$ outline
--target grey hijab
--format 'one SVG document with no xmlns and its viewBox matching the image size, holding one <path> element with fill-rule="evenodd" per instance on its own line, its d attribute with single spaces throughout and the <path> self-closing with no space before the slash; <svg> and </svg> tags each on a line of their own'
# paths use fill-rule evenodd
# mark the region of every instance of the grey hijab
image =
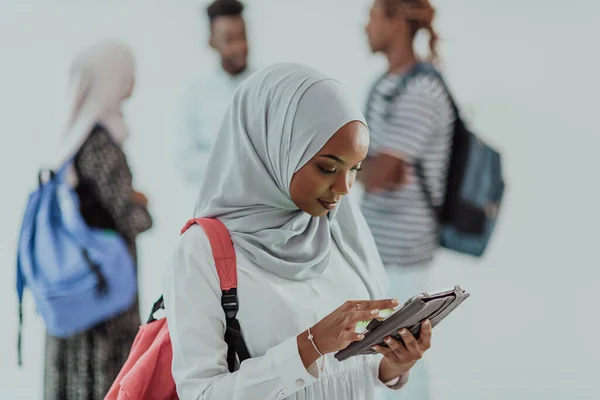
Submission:
<svg viewBox="0 0 600 400">
<path fill-rule="evenodd" d="M 223 222 L 229 230 L 237 251 L 241 252 L 257 265 L 283 278 L 299 281 L 317 278 L 328 265 L 333 239 L 337 243 L 343 255 L 364 281 L 372 298 L 381 298 L 387 292 L 387 278 L 371 233 L 358 207 L 348 198 L 343 198 L 338 207 L 324 217 L 314 217 L 300 210 L 291 199 L 289 189 L 293 174 L 314 157 L 339 128 L 352 121 L 364 121 L 361 111 L 347 99 L 339 83 L 315 70 L 299 64 L 277 64 L 254 74 L 239 87 L 225 116 L 208 161 L 195 211 L 195 217 L 214 217 Z"/>
</svg>

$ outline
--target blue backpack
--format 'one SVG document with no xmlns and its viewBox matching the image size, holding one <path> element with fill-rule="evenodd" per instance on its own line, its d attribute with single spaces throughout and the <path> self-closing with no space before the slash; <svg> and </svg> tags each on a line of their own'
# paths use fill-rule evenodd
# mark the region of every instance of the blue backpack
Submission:
<svg viewBox="0 0 600 400">
<path fill-rule="evenodd" d="M 64 164 L 56 174 L 50 171 L 50 178 L 44 183 L 40 172 L 39 188 L 30 195 L 23 220 L 18 244 L 16 285 L 19 302 L 19 365 L 21 361 L 22 300 L 25 287 L 29 287 L 35 301 L 37 311 L 42 317 L 50 335 L 62 338 L 81 332 L 125 311 L 136 301 L 137 283 L 134 261 L 123 238 L 117 232 L 88 226 L 80 213 L 78 194 L 66 180 L 67 171 L 74 162 L 72 158 Z"/>
<path fill-rule="evenodd" d="M 427 186 L 421 163 L 417 161 L 414 166 L 420 185 L 430 207 L 437 217 L 440 228 L 439 239 L 441 246 L 454 251 L 478 257 L 482 256 L 488 244 L 495 225 L 502 200 L 505 187 L 502 175 L 500 153 L 486 144 L 467 128 L 460 115 L 459 109 L 450 95 L 442 76 L 434 66 L 429 63 L 419 63 L 406 74 L 392 94 L 385 99 L 390 107 L 396 98 L 402 94 L 410 80 L 420 75 L 430 75 L 440 80 L 449 95 L 456 118 L 452 138 L 452 145 L 446 187 L 445 199 L 441 206 L 435 206 L 433 202 L 431 192 Z M 389 117 L 389 110 L 385 115 Z"/>
</svg>

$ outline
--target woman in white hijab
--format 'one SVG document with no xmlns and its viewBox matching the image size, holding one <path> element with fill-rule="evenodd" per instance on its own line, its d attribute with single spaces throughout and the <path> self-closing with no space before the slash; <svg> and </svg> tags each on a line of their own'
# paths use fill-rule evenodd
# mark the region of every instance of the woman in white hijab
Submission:
<svg viewBox="0 0 600 400">
<path fill-rule="evenodd" d="M 221 307 L 221 292 L 209 242 L 202 228 L 192 227 L 182 237 L 166 274 L 165 305 L 173 349 L 173 374 L 180 398 L 213 400 L 290 398 L 297 399 L 373 399 L 376 386 L 399 389 L 406 383 L 409 369 L 430 345 L 431 327 L 424 322 L 422 336 L 418 341 L 405 331 L 406 347 L 392 339 L 388 349 L 377 348 L 382 355 L 354 357 L 339 363 L 332 354 L 362 337 L 354 331 L 358 321 L 372 318 L 379 310 L 396 306 L 397 300 L 379 300 L 386 292 L 386 277 L 371 234 L 358 208 L 344 197 L 349 191 L 368 149 L 368 131 L 360 110 L 349 102 L 337 82 L 310 68 L 295 64 L 279 64 L 256 73 L 240 86 L 226 115 L 208 163 L 194 217 L 213 217 L 223 222 L 230 232 L 237 256 L 239 311 L 237 315 L 251 358 L 242 362 L 234 373 L 229 373 L 227 365 L 227 346 L 224 339 L 225 316 Z"/>
<path fill-rule="evenodd" d="M 132 53 L 128 47 L 115 43 L 105 42 L 88 48 L 76 58 L 71 71 L 71 88 L 68 113 L 61 145 L 61 160 L 74 158 L 71 180 L 78 194 L 81 213 L 88 225 L 115 231 L 123 237 L 127 243 L 131 254 L 135 258 L 135 239 L 138 234 L 150 228 L 152 221 L 146 207 L 146 197 L 133 190 L 131 173 L 122 146 L 128 135 L 121 111 L 121 103 L 130 97 L 134 84 L 134 62 Z M 103 399 L 116 376 L 125 361 L 140 324 L 137 301 L 129 310 L 85 332 L 63 339 L 48 336 L 46 341 L 45 400 Z"/>
</svg>

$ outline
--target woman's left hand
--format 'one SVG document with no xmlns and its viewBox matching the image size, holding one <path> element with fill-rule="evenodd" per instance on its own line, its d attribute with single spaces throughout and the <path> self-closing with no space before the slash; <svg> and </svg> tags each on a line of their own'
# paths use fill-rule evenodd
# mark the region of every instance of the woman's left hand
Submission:
<svg viewBox="0 0 600 400">
<path fill-rule="evenodd" d="M 132 201 L 135 203 L 144 207 L 148 207 L 148 200 L 146 196 L 142 193 L 134 190 L 132 193 Z"/>
<path fill-rule="evenodd" d="M 384 356 L 381 362 L 379 375 L 382 382 L 387 382 L 408 372 L 430 347 L 431 345 L 432 328 L 429 320 L 422 321 L 420 337 L 417 341 L 408 329 L 403 329 L 399 331 L 404 344 L 390 337 L 386 337 L 384 340 L 388 347 L 374 345 L 373 349 Z"/>
</svg>

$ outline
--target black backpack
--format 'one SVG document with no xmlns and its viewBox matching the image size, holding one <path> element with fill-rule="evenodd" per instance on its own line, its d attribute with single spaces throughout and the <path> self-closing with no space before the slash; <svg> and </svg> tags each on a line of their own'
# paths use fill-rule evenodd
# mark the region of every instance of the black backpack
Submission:
<svg viewBox="0 0 600 400">
<path fill-rule="evenodd" d="M 456 117 L 453 131 L 451 153 L 447 177 L 445 197 L 442 206 L 435 206 L 432 200 L 431 192 L 426 185 L 421 161 L 417 161 L 413 166 L 424 194 L 439 223 L 439 239 L 441 246 L 457 252 L 478 256 L 482 256 L 488 244 L 496 222 L 503 196 L 505 187 L 502 173 L 500 153 L 486 144 L 468 129 L 461 117 L 459 110 L 438 70 L 431 63 L 417 63 L 401 80 L 391 95 L 385 97 L 389 109 L 383 114 L 386 120 L 390 115 L 390 108 L 407 87 L 408 82 L 418 76 L 425 75 L 433 76 L 441 82 L 449 96 Z M 378 81 L 373 87 L 369 95 L 369 103 L 371 100 Z"/>
</svg>

